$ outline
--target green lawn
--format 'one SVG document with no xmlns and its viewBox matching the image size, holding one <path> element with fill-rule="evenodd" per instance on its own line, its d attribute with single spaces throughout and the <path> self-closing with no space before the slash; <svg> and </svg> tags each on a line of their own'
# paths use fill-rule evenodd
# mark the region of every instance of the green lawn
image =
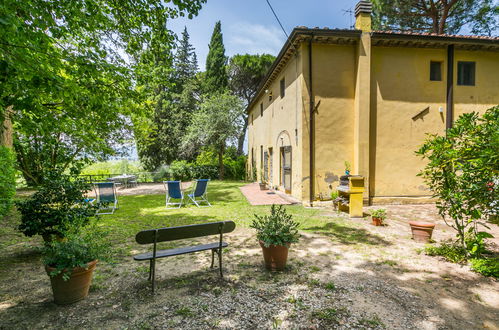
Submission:
<svg viewBox="0 0 499 330">
<path fill-rule="evenodd" d="M 269 212 L 270 206 L 253 206 L 249 204 L 238 188 L 246 183 L 241 182 L 213 181 L 209 185 L 208 196 L 212 206 L 199 208 L 192 204 L 178 209 L 165 209 L 165 194 L 151 195 L 119 196 L 119 209 L 112 215 L 102 215 L 100 223 L 111 230 L 111 234 L 114 240 L 121 241 L 133 238 L 138 231 L 146 229 L 185 225 L 199 223 L 228 220 L 232 220 L 239 226 L 249 227 L 255 213 L 262 214 Z M 314 227 L 326 226 L 326 218 L 321 216 L 321 210 L 307 209 L 300 205 L 288 205 L 287 209 L 301 225 L 302 229 Z"/>
</svg>

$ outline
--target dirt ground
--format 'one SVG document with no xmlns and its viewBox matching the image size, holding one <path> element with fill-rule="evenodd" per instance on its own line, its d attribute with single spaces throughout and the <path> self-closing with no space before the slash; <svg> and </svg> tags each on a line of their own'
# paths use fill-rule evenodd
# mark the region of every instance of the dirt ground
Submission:
<svg viewBox="0 0 499 330">
<path fill-rule="evenodd" d="M 434 205 L 389 205 L 387 226 L 374 227 L 365 219 L 344 219 L 352 226 L 343 226 L 335 211 L 324 208 L 324 216 L 332 218 L 324 227 L 306 229 L 299 243 L 293 245 L 290 251 L 288 269 L 283 272 L 269 273 L 262 267 L 262 256 L 253 230 L 240 227 L 224 238 L 230 245 L 224 252 L 224 280 L 219 279 L 217 268 L 210 270 L 210 252 L 160 259 L 157 264 L 157 292 L 153 295 L 147 280 L 148 264 L 133 261 L 131 255 L 144 251 L 143 247 L 135 246 L 127 250 L 112 264 L 102 264 L 98 266 L 89 296 L 86 300 L 70 306 L 57 306 L 52 301 L 49 279 L 42 268 L 39 255 L 30 243 L 20 243 L 1 253 L 4 261 L 0 270 L 0 329 L 64 328 L 129 329 L 268 329 L 272 328 L 295 329 L 366 329 L 370 328 L 407 329 L 499 329 L 499 281 L 471 272 L 468 266 L 449 263 L 439 258 L 427 256 L 418 252 L 423 246 L 410 239 L 409 220 L 423 220 L 437 223 L 433 238 L 438 241 L 453 237 L 453 232 L 438 217 Z M 492 247 L 497 252 L 499 231 L 494 225 Z"/>
</svg>

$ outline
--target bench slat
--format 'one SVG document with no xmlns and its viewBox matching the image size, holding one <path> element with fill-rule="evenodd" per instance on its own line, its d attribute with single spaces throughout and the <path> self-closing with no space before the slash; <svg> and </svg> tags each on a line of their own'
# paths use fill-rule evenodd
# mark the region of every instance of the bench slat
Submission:
<svg viewBox="0 0 499 330">
<path fill-rule="evenodd" d="M 219 242 L 214 242 L 216 243 L 205 244 L 194 246 L 184 247 L 172 249 L 164 250 L 159 250 L 156 254 L 156 258 L 159 258 L 179 255 L 191 253 L 201 251 L 209 250 L 219 248 Z M 140 261 L 143 260 L 149 260 L 153 259 L 153 252 L 146 253 L 140 254 L 134 256 L 134 260 Z M 227 247 L 228 243 L 222 241 L 222 247 Z"/>
<path fill-rule="evenodd" d="M 221 222 L 216 222 L 183 226 L 163 228 L 157 230 L 158 233 L 157 242 L 173 241 L 176 240 L 200 237 L 212 235 L 220 234 L 219 229 L 221 224 L 223 224 L 223 233 L 227 233 L 232 232 L 235 228 L 235 223 L 232 221 L 223 221 Z M 149 230 L 140 231 L 136 236 L 136 242 L 140 244 L 150 244 L 154 243 L 154 236 L 157 229 L 153 229 Z"/>
</svg>

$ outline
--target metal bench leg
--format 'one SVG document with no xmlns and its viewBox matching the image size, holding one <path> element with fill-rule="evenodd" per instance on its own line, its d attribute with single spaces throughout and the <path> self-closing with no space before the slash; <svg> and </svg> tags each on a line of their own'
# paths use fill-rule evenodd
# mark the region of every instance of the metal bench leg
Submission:
<svg viewBox="0 0 499 330">
<path fill-rule="evenodd" d="M 152 270 L 152 291 L 154 294 L 155 288 L 155 259 L 152 259 L 152 267 L 153 265 Z"/>
<path fill-rule="evenodd" d="M 213 269 L 214 265 L 214 259 L 215 249 L 213 249 L 211 250 L 212 254 L 212 257 L 211 264 L 210 268 Z"/>
<path fill-rule="evenodd" d="M 219 263 L 220 277 L 223 278 L 222 267 L 222 249 L 219 249 L 218 254 L 219 259 Z"/>
<path fill-rule="evenodd" d="M 148 280 L 151 281 L 152 277 L 152 269 L 153 265 L 152 263 L 152 259 L 150 260 L 150 264 L 149 273 Z"/>
</svg>

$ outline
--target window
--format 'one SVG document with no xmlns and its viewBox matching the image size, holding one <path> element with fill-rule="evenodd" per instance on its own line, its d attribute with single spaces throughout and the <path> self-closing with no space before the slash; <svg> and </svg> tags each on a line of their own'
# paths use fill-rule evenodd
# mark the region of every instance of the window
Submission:
<svg viewBox="0 0 499 330">
<path fill-rule="evenodd" d="M 280 95 L 281 99 L 284 98 L 285 94 L 285 79 L 283 79 L 285 78 L 281 79 L 280 84 Z"/>
<path fill-rule="evenodd" d="M 475 85 L 475 62 L 458 62 L 457 83 L 458 85 L 473 86 Z"/>
<path fill-rule="evenodd" d="M 442 80 L 442 76 L 441 72 L 442 62 L 431 61 L 430 64 L 430 80 L 433 81 L 440 81 Z"/>
<path fill-rule="evenodd" d="M 260 105 L 260 115 L 263 116 L 263 101 Z"/>
</svg>

